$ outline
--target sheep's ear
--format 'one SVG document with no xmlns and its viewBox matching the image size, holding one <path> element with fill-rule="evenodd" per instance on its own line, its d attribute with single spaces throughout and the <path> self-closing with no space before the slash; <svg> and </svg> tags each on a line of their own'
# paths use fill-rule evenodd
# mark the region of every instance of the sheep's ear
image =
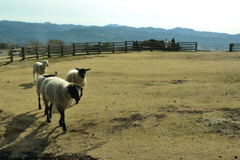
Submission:
<svg viewBox="0 0 240 160">
<path fill-rule="evenodd" d="M 76 68 L 76 70 L 81 70 L 78 68 Z"/>
<path fill-rule="evenodd" d="M 84 69 L 87 71 L 91 70 L 91 68 L 87 68 L 89 69 Z"/>
</svg>

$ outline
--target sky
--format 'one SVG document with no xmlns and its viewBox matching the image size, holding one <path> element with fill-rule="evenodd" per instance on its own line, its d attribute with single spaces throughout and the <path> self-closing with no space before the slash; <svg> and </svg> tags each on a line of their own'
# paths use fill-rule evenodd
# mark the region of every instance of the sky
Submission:
<svg viewBox="0 0 240 160">
<path fill-rule="evenodd" d="M 119 0 L 121 1 L 113 0 L 0 0 L 0 20 L 18 21 L 40 23 L 49 22 L 59 24 L 91 25 L 102 26 L 110 24 L 116 24 L 134 27 L 152 27 L 157 28 L 172 29 L 177 27 L 193 29 L 199 31 L 206 31 L 233 34 L 240 34 L 240 19 L 239 8 L 240 0 L 160 0 Z"/>
</svg>

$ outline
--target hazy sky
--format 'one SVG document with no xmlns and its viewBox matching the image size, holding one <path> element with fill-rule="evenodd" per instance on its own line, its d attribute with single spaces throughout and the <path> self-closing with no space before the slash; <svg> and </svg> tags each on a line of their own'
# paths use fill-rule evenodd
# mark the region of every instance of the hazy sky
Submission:
<svg viewBox="0 0 240 160">
<path fill-rule="evenodd" d="M 0 0 L 0 20 L 20 21 L 31 22 L 49 22 L 59 24 L 69 24 L 94 25 L 103 26 L 109 24 L 117 24 L 138 27 L 152 27 L 170 29 L 178 27 L 189 28 L 200 31 L 207 31 L 234 34 L 240 33 L 240 17 L 239 8 L 240 0 L 118 0 L 120 1 L 114 0 Z"/>
</svg>

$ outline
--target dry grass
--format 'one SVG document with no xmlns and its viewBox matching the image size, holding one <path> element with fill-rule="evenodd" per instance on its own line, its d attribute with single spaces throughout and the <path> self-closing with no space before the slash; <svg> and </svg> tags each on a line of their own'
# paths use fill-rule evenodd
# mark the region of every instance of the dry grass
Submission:
<svg viewBox="0 0 240 160">
<path fill-rule="evenodd" d="M 47 69 L 47 73 L 59 72 L 58 76 L 64 78 L 67 72 L 74 67 L 81 67 L 92 68 L 87 75 L 87 85 L 84 91 L 84 96 L 78 105 L 70 108 L 66 111 L 66 124 L 68 128 L 68 133 L 62 133 L 62 128 L 58 127 L 59 114 L 55 111 L 51 124 L 46 124 L 46 117 L 43 117 L 43 110 L 38 110 L 37 97 L 32 76 L 32 65 L 36 60 L 18 62 L 0 67 L 0 157 L 40 159 L 124 159 L 200 159 L 240 159 L 240 111 L 238 102 L 240 97 L 239 87 L 240 81 L 240 69 L 239 57 L 237 53 L 204 53 L 146 52 L 142 53 L 114 54 L 107 54 L 49 59 L 50 65 Z"/>
</svg>

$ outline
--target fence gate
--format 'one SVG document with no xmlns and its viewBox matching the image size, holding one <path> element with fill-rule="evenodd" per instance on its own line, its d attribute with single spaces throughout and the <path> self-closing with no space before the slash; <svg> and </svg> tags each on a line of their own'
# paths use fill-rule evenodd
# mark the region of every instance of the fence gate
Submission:
<svg viewBox="0 0 240 160">
<path fill-rule="evenodd" d="M 179 42 L 178 45 L 180 46 L 179 50 L 182 51 L 197 51 L 197 42 Z"/>
</svg>

